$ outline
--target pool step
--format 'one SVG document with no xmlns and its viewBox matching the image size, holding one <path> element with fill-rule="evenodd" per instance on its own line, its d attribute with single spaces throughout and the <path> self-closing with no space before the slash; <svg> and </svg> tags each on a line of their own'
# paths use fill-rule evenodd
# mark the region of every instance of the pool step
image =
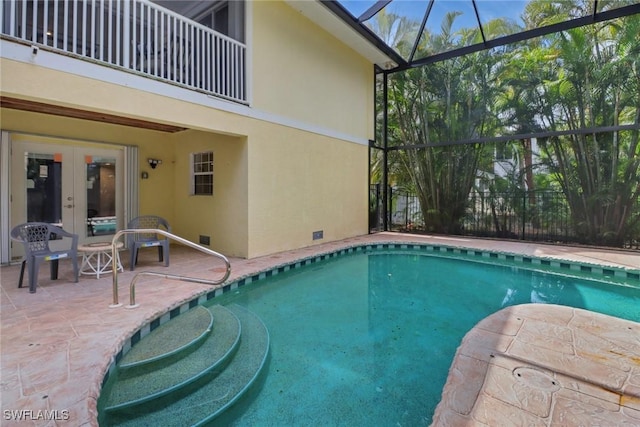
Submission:
<svg viewBox="0 0 640 427">
<path fill-rule="evenodd" d="M 118 368 L 120 372 L 126 371 L 132 373 L 139 368 L 162 363 L 171 358 L 177 358 L 193 350 L 205 340 L 211 332 L 213 324 L 213 315 L 211 311 L 201 306 L 197 306 L 157 328 L 144 338 L 144 342 L 132 347 L 119 362 Z"/>
<path fill-rule="evenodd" d="M 257 378 L 267 359 L 269 344 L 268 331 L 260 319 L 249 311 L 237 305 L 225 307 L 217 305 L 209 308 L 213 317 L 213 328 L 205 340 L 193 351 L 176 360 L 172 357 L 165 358 L 171 362 L 160 367 L 156 361 L 133 368 L 129 367 L 121 373 L 101 405 L 106 415 L 103 425 L 116 426 L 143 426 L 156 425 L 169 426 L 200 425 L 212 420 L 239 399 L 247 391 Z M 203 359 L 208 363 L 202 363 L 199 359 Z M 136 347 L 143 344 L 143 339 Z"/>
<path fill-rule="evenodd" d="M 213 326 L 202 343 L 194 342 L 192 352 L 182 351 L 180 357 L 169 357 L 173 349 L 153 359 L 145 359 L 153 361 L 157 360 L 165 363 L 127 364 L 125 370 L 118 372 L 118 380 L 114 385 L 105 403 L 105 408 L 107 412 L 128 407 L 137 406 L 174 392 L 195 382 L 210 372 L 223 367 L 236 350 L 239 343 L 241 326 L 238 319 L 232 312 L 218 305 L 208 309 L 202 308 L 213 320 Z M 191 322 L 179 322 L 175 327 L 171 320 L 157 329 L 165 329 L 156 336 L 179 335 L 185 332 L 183 327 Z M 155 345 L 164 346 L 155 339 L 140 341 L 131 351 L 139 346 L 148 347 Z M 173 320 L 177 320 L 184 316 L 195 319 L 201 316 L 188 316 L 192 313 L 186 313 Z"/>
</svg>

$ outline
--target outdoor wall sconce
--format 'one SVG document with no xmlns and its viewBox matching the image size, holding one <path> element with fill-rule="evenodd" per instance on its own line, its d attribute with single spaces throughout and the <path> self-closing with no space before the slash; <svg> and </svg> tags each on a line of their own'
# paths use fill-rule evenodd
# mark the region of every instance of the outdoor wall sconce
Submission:
<svg viewBox="0 0 640 427">
<path fill-rule="evenodd" d="M 156 165 L 162 164 L 162 160 L 156 159 L 148 158 L 148 162 L 151 168 L 154 169 L 158 166 Z"/>
</svg>

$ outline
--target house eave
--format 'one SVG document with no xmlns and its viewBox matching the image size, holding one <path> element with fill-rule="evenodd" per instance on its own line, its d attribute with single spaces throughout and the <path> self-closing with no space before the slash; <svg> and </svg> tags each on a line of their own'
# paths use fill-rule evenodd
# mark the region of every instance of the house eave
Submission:
<svg viewBox="0 0 640 427">
<path fill-rule="evenodd" d="M 348 25 L 327 7 L 319 1 L 297 0 L 284 0 L 288 5 L 309 19 L 374 64 L 383 69 L 387 69 L 394 68 L 399 65 L 396 61 L 377 47 L 370 41 L 352 27 Z"/>
</svg>

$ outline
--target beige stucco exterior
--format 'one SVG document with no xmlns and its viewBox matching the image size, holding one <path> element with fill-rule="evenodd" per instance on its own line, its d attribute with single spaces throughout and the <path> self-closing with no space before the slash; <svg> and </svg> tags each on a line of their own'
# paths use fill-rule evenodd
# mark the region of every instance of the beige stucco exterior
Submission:
<svg viewBox="0 0 640 427">
<path fill-rule="evenodd" d="M 50 69 L 47 64 L 1 58 L 1 95 L 180 126 L 188 130 L 172 133 L 2 108 L 1 127 L 5 130 L 57 138 L 63 144 L 70 139 L 139 147 L 139 169 L 149 173 L 148 180 L 138 177 L 140 214 L 159 214 L 170 221 L 174 233 L 197 243 L 200 235 L 211 236 L 211 248 L 229 256 L 252 257 L 315 244 L 311 233 L 322 230 L 324 242 L 367 233 L 368 149 L 365 142 L 373 136 L 373 65 L 286 4 L 271 2 L 251 2 L 249 25 L 251 105 L 220 109 L 205 95 L 194 93 L 181 98 L 167 92 L 136 88 L 126 82 L 130 75 L 123 72 L 123 83 L 105 81 L 97 76 L 79 76 L 77 72 Z M 214 151 L 214 196 L 190 196 L 190 152 Z M 163 164 L 151 171 L 146 161 L 148 157 L 163 159 Z M 160 88 L 170 85 L 153 82 Z"/>
<path fill-rule="evenodd" d="M 253 47 L 254 81 L 254 107 L 300 121 L 371 139 L 373 135 L 373 66 L 357 54 L 284 3 L 259 1 L 253 3 L 254 27 Z"/>
</svg>

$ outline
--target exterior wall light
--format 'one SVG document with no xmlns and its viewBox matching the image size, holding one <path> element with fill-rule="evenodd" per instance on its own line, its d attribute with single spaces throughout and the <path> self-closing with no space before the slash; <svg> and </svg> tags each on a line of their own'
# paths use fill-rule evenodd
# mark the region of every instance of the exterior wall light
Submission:
<svg viewBox="0 0 640 427">
<path fill-rule="evenodd" d="M 148 158 L 148 162 L 151 168 L 154 169 L 155 169 L 157 165 L 162 164 L 162 160 L 156 159 Z"/>
</svg>

